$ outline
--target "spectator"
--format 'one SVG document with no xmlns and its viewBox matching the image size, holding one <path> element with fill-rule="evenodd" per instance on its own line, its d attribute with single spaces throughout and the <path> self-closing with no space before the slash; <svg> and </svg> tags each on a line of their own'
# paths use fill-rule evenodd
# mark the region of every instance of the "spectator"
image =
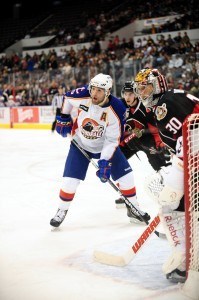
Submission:
<svg viewBox="0 0 199 300">
<path fill-rule="evenodd" d="M 190 93 L 194 95 L 195 97 L 199 98 L 199 80 L 197 77 L 194 81 L 193 85 L 190 90 Z"/>
</svg>

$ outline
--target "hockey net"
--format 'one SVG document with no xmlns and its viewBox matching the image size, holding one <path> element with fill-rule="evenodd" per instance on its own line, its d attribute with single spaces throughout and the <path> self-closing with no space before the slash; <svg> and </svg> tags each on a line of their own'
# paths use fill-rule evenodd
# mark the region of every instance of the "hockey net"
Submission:
<svg viewBox="0 0 199 300">
<path fill-rule="evenodd" d="M 188 116 L 183 124 L 183 140 L 184 162 L 184 168 L 185 197 L 186 233 L 186 251 L 187 273 L 187 279 L 182 289 L 184 293 L 189 295 L 193 293 L 192 298 L 194 299 L 198 299 L 199 291 L 199 228 L 199 114 L 192 114 Z"/>
</svg>

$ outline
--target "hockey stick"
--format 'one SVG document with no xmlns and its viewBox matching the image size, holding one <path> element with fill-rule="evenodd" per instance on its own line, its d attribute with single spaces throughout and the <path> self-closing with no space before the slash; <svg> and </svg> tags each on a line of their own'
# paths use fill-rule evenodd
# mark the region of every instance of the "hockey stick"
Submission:
<svg viewBox="0 0 199 300">
<path fill-rule="evenodd" d="M 121 191 L 114 183 L 111 179 L 107 179 L 108 183 L 112 186 L 114 190 L 120 194 L 120 196 L 124 201 L 127 206 L 128 207 L 129 207 L 132 213 L 139 216 L 142 220 L 144 222 L 145 222 L 148 226 L 149 222 L 145 220 L 138 209 L 130 202 L 128 198 L 123 195 Z M 82 153 L 92 164 L 98 171 L 98 166 L 94 161 L 94 160 L 90 158 L 90 157 L 84 149 L 73 139 L 71 141 Z M 165 238 L 165 234 L 154 231 L 155 234 L 159 237 Z"/>
<path fill-rule="evenodd" d="M 145 244 L 148 239 L 152 234 L 160 223 L 160 218 L 158 214 L 149 224 L 142 234 L 141 235 L 131 247 L 127 252 L 121 255 L 113 254 L 104 251 L 98 250 L 94 250 L 94 260 L 100 263 L 101 263 L 114 266 L 125 266 L 130 263 L 130 262 L 136 255 Z"/>
</svg>

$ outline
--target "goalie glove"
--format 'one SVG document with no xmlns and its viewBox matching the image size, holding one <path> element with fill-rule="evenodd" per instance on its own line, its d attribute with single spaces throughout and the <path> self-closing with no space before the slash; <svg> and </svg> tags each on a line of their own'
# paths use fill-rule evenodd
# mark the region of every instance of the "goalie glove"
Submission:
<svg viewBox="0 0 199 300">
<path fill-rule="evenodd" d="M 58 134 L 59 134 L 63 137 L 67 137 L 68 134 L 70 134 L 72 129 L 73 123 L 72 119 L 70 115 L 60 115 L 62 116 L 57 116 L 56 119 L 56 128 L 55 128 Z"/>
<path fill-rule="evenodd" d="M 99 160 L 98 163 L 99 169 L 96 173 L 96 174 L 100 179 L 103 183 L 107 182 L 107 181 L 110 177 L 111 171 L 111 167 L 112 163 L 108 160 L 107 160 L 101 159 L 103 160 Z"/>
</svg>

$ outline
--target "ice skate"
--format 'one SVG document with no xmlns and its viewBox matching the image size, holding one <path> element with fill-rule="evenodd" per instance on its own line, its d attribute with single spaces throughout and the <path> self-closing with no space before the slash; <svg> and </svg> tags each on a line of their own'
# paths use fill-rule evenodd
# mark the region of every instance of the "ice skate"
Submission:
<svg viewBox="0 0 199 300">
<path fill-rule="evenodd" d="M 146 213 L 140 210 L 139 211 L 142 216 L 142 218 L 139 214 L 135 214 L 131 211 L 130 207 L 127 206 L 127 215 L 129 218 L 131 223 L 144 224 L 145 224 L 145 220 L 147 223 L 150 219 L 150 215 L 147 214 L 149 213 Z"/>
<path fill-rule="evenodd" d="M 51 219 L 50 224 L 51 226 L 55 227 L 59 227 L 62 222 L 63 222 L 67 213 L 67 210 L 64 210 L 58 209 L 56 214 L 54 218 Z"/>
<path fill-rule="evenodd" d="M 167 274 L 166 273 L 166 277 L 170 282 L 177 283 L 184 283 L 186 279 L 186 271 L 181 271 L 178 269 L 176 269 L 171 272 Z"/>
<path fill-rule="evenodd" d="M 118 209 L 126 207 L 125 202 L 123 198 L 119 198 L 115 200 L 116 208 L 118 208 Z"/>
</svg>

